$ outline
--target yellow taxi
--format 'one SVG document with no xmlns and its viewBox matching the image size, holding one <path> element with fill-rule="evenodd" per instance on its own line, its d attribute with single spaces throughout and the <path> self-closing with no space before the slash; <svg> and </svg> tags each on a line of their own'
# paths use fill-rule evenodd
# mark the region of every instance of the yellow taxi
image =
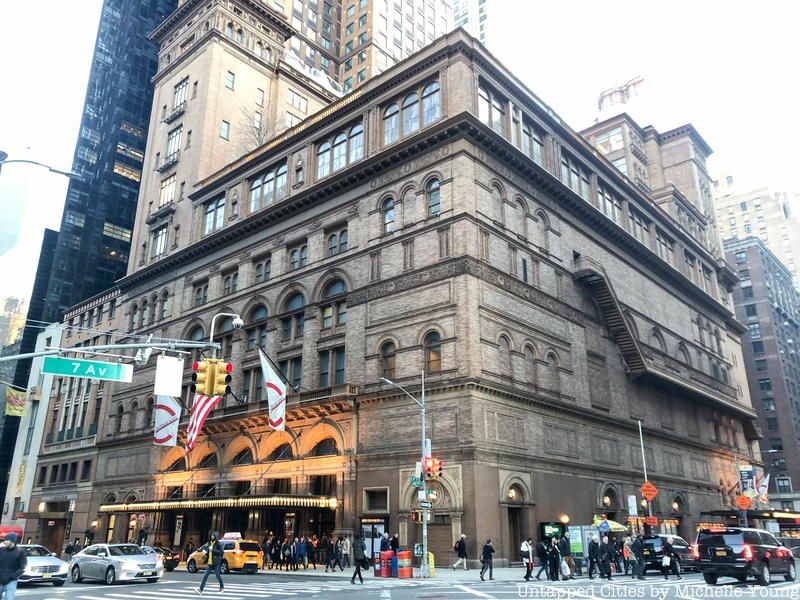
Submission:
<svg viewBox="0 0 800 600">
<path fill-rule="evenodd" d="M 220 566 L 221 573 L 225 574 L 232 570 L 253 573 L 262 568 L 264 556 L 260 546 L 256 541 L 242 539 L 240 533 L 226 533 L 219 540 L 223 548 L 224 556 Z M 191 574 L 204 569 L 208 566 L 207 561 L 210 557 L 209 546 L 205 544 L 199 548 L 188 557 L 187 564 L 187 569 Z"/>
</svg>

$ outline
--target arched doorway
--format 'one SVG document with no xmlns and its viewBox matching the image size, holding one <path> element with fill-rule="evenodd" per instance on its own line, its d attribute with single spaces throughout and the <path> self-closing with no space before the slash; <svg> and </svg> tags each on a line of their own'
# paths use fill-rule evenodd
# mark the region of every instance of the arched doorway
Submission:
<svg viewBox="0 0 800 600">
<path fill-rule="evenodd" d="M 519 484 L 515 483 L 508 486 L 505 492 L 505 501 L 507 508 L 508 535 L 506 541 L 505 556 L 507 556 L 509 561 L 519 560 L 517 558 L 521 544 L 527 536 L 525 531 L 524 514 L 524 505 L 526 500 L 524 491 Z"/>
</svg>

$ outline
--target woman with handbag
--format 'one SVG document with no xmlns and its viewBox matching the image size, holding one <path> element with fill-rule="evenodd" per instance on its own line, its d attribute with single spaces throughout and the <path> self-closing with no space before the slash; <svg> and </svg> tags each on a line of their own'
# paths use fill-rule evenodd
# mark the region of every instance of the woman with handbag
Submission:
<svg viewBox="0 0 800 600">
<path fill-rule="evenodd" d="M 674 550 L 673 546 L 674 538 L 670 536 L 662 542 L 662 571 L 665 581 L 669 579 L 668 574 L 671 569 L 677 577 L 678 579 L 682 579 L 677 555 Z"/>
<path fill-rule="evenodd" d="M 355 578 L 358 576 L 360 583 L 363 584 L 363 578 L 361 574 L 362 567 L 364 568 L 368 568 L 368 563 L 366 555 L 366 546 L 360 535 L 356 534 L 352 543 L 352 550 L 355 568 L 351 580 L 351 584 L 355 584 Z"/>
<path fill-rule="evenodd" d="M 529 581 L 531 577 L 532 571 L 534 564 L 534 549 L 531 538 L 529 538 L 522 542 L 520 549 L 520 556 L 526 569 L 526 573 L 524 577 L 524 581 Z"/>
</svg>

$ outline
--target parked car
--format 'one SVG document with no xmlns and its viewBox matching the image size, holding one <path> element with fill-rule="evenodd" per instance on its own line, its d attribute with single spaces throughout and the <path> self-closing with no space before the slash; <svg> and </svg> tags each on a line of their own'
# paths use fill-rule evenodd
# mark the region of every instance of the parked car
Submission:
<svg viewBox="0 0 800 600">
<path fill-rule="evenodd" d="M 66 581 L 69 569 L 69 565 L 58 557 L 44 546 L 23 544 L 18 546 L 25 552 L 27 563 L 24 573 L 18 579 L 18 583 L 50 583 L 55 586 L 63 586 Z"/>
<path fill-rule="evenodd" d="M 163 564 L 166 571 L 171 572 L 177 567 L 181 560 L 181 556 L 180 553 L 175 552 L 171 549 L 160 546 L 140 546 L 145 553 L 155 555 Z"/>
<path fill-rule="evenodd" d="M 691 546 L 686 540 L 676 535 L 659 534 L 644 536 L 643 541 L 644 546 L 643 553 L 645 564 L 645 571 L 650 570 L 661 571 L 663 555 L 662 543 L 670 537 L 673 537 L 673 547 L 675 554 L 677 554 L 681 569 L 683 571 L 696 569 L 696 562 L 691 553 Z"/>
<path fill-rule="evenodd" d="M 719 527 L 700 529 L 695 546 L 691 549 L 707 584 L 716 585 L 720 576 L 731 576 L 743 582 L 750 576 L 754 576 L 759 584 L 765 586 L 770 584 L 773 574 L 782 574 L 787 581 L 794 581 L 796 577 L 795 559 L 791 550 L 780 544 L 771 532 L 750 528 L 720 526 Z"/>
<path fill-rule="evenodd" d="M 72 557 L 70 570 L 72 582 L 78 583 L 86 579 L 100 580 L 110 585 L 118 581 L 138 580 L 143 579 L 150 583 L 154 583 L 163 575 L 164 567 L 162 562 L 155 554 L 147 554 L 138 546 L 134 544 L 95 544 L 80 551 Z"/>
<path fill-rule="evenodd" d="M 223 574 L 233 570 L 255 573 L 262 567 L 264 557 L 259 544 L 255 541 L 239 539 L 224 539 L 219 540 L 223 547 L 224 555 L 220 569 Z M 187 558 L 187 569 L 191 574 L 207 567 L 208 551 L 208 544 L 200 547 Z"/>
</svg>

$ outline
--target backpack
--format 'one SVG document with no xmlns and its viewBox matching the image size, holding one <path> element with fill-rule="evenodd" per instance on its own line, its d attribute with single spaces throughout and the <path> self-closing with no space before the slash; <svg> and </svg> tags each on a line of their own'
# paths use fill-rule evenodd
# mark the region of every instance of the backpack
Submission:
<svg viewBox="0 0 800 600">
<path fill-rule="evenodd" d="M 458 552 L 459 548 L 459 543 L 460 542 L 456 541 L 453 546 L 453 550 L 457 552 Z"/>
</svg>

